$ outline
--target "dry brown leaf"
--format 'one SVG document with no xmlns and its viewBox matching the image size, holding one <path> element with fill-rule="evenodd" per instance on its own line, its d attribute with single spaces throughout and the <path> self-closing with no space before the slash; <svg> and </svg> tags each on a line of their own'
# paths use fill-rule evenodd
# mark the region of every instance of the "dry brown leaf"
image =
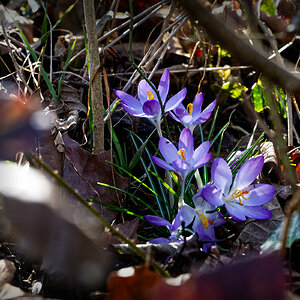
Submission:
<svg viewBox="0 0 300 300">
<path fill-rule="evenodd" d="M 138 243 L 137 233 L 137 229 L 139 224 L 139 218 L 135 218 L 135 219 L 130 221 L 126 221 L 115 226 L 117 230 L 131 240 L 136 243 Z M 108 233 L 106 233 L 103 237 L 102 241 L 106 244 L 119 244 L 120 242 L 120 240 L 112 235 Z"/>
<path fill-rule="evenodd" d="M 158 286 L 163 279 L 160 275 L 150 270 L 144 266 L 139 267 L 130 267 L 121 269 L 118 271 L 113 273 L 109 276 L 107 285 L 110 293 L 106 300 L 146 300 L 151 299 L 151 295 L 155 287 Z M 162 298 L 155 298 L 158 299 L 164 299 Z"/>
<path fill-rule="evenodd" d="M 8 8 L 2 5 L 0 5 L 0 20 L 2 21 L 7 33 L 16 32 L 17 30 L 15 25 L 16 23 L 20 26 L 28 41 L 31 43 L 33 42 L 33 20 L 31 20 L 20 15 L 14 10 Z M 7 53 L 7 48 L 1 46 L 1 55 Z M 0 33 L 2 36 L 2 28 L 0 28 Z"/>
<path fill-rule="evenodd" d="M 121 200 L 121 193 L 117 194 L 115 190 L 101 186 L 96 182 L 101 182 L 114 186 L 114 181 L 112 175 L 112 166 L 105 161 L 110 161 L 110 153 L 109 151 L 96 155 L 89 152 L 81 148 L 79 144 L 73 140 L 66 134 L 63 134 L 63 138 L 65 145 L 65 153 L 66 159 L 64 165 L 64 180 L 80 193 L 82 197 L 99 201 L 115 205 L 119 205 L 118 196 Z M 108 209 L 98 204 L 93 204 L 93 207 L 100 211 L 106 219 L 110 222 L 116 217 L 117 212 Z M 126 189 L 128 183 L 128 179 L 121 176 L 114 172 L 116 186 L 121 189 Z"/>
<path fill-rule="evenodd" d="M 274 196 L 272 200 L 265 204 L 264 206 L 272 212 L 272 218 L 268 220 L 251 220 L 245 227 L 239 235 L 239 239 L 244 243 L 249 243 L 253 245 L 258 249 L 260 249 L 260 247 L 267 239 L 272 232 L 277 229 L 279 225 L 284 218 L 284 214 L 276 196 Z"/>
</svg>

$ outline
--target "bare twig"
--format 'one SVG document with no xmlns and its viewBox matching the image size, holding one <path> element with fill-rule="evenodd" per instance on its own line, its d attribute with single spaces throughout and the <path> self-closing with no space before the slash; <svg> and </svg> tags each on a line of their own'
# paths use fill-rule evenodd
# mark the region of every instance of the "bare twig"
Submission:
<svg viewBox="0 0 300 300">
<path fill-rule="evenodd" d="M 134 20 L 134 21 L 140 18 L 145 15 L 147 16 L 134 25 L 134 26 L 138 26 L 144 22 L 154 13 L 158 10 L 164 5 L 170 1 L 167 1 L 163 0 L 156 4 L 151 7 L 150 7 L 132 19 Z M 104 40 L 110 36 L 114 33 L 127 26 L 130 24 L 130 19 L 119 26 L 115 28 L 98 38 L 98 43 Z M 81 55 L 85 53 L 86 49 L 84 48 L 75 55 L 70 59 L 69 64 L 70 64 Z M 129 34 L 129 30 L 127 30 L 123 33 L 122 37 L 123 37 L 128 34 Z M 110 43 L 109 46 L 110 47 L 114 44 L 119 40 L 119 37 L 117 41 L 115 40 Z"/>
<path fill-rule="evenodd" d="M 268 60 L 266 55 L 264 55 L 255 49 L 248 43 L 241 39 L 230 30 L 213 15 L 197 0 L 178 0 L 181 4 L 200 25 L 204 27 L 209 35 L 220 42 L 222 46 L 228 50 L 239 59 L 239 61 L 253 66 L 261 72 L 271 81 L 281 86 L 290 92 L 300 96 L 300 79 L 296 77 L 283 68 Z"/>
<path fill-rule="evenodd" d="M 91 97 L 93 117 L 93 153 L 98 154 L 104 151 L 104 134 L 103 111 L 103 98 L 101 76 L 100 71 L 99 73 L 100 61 L 96 32 L 96 25 L 95 16 L 94 1 L 90 0 L 84 0 L 83 2 L 85 19 L 88 42 L 89 55 L 91 72 L 91 78 L 90 82 L 91 86 Z"/>
<path fill-rule="evenodd" d="M 25 87 L 29 92 L 31 94 L 33 93 L 32 89 L 29 87 L 23 75 L 20 71 L 19 66 L 16 61 L 15 57 L 12 51 L 8 37 L 6 33 L 5 26 L 4 28 L 3 21 L 1 21 L 1 23 L 3 34 L 5 38 L 5 40 L 7 44 L 8 50 L 14 65 L 16 71 L 19 77 L 23 83 Z M 26 94 L 26 90 L 25 93 L 23 94 Z"/>
</svg>

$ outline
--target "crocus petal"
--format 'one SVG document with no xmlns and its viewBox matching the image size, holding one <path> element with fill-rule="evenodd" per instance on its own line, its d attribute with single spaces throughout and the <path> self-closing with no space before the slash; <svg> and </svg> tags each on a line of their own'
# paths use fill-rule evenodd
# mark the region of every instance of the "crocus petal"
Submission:
<svg viewBox="0 0 300 300">
<path fill-rule="evenodd" d="M 147 242 L 148 245 L 148 243 L 153 244 L 167 244 L 171 242 L 169 239 L 165 238 L 157 238 L 153 239 Z"/>
<path fill-rule="evenodd" d="M 187 112 L 185 108 L 178 107 L 180 108 L 175 109 L 175 112 L 178 118 L 180 118 L 181 122 L 186 123 L 184 124 L 189 124 L 192 120 L 193 119 L 191 115 Z"/>
<path fill-rule="evenodd" d="M 247 187 L 254 181 L 261 171 L 263 167 L 264 163 L 264 159 L 263 156 L 257 156 L 259 157 L 252 158 L 245 162 L 240 168 L 234 180 L 234 182 L 231 191 L 237 190 L 241 190 L 246 187 Z"/>
<path fill-rule="evenodd" d="M 143 104 L 149 100 L 156 100 L 158 99 L 157 96 L 156 92 L 155 92 L 145 79 L 142 79 L 138 85 L 138 97 L 142 104 Z M 153 99 L 149 99 L 149 94 L 153 96 Z"/>
<path fill-rule="evenodd" d="M 195 233 L 197 233 L 199 242 L 203 241 L 203 250 L 204 252 L 208 252 L 210 248 L 214 243 L 215 242 L 206 242 L 209 241 L 213 241 L 217 238 L 215 238 L 215 234 L 214 227 L 210 225 L 205 229 L 201 221 L 199 220 L 195 220 L 195 221 L 192 228 Z"/>
<path fill-rule="evenodd" d="M 204 212 L 205 213 L 207 211 L 211 211 L 215 209 L 215 206 L 212 205 L 206 201 L 204 199 L 201 195 L 201 190 L 196 194 L 198 195 L 197 197 L 193 197 L 193 201 L 195 206 L 195 210 L 200 210 Z"/>
<path fill-rule="evenodd" d="M 117 97 L 123 101 L 126 105 L 134 109 L 134 110 L 142 112 L 142 106 L 139 100 L 138 100 L 134 97 L 122 91 L 113 89 L 115 90 L 113 90 Z"/>
<path fill-rule="evenodd" d="M 175 120 L 176 121 L 180 123 L 181 123 L 181 120 L 178 118 L 177 117 L 173 112 L 169 111 L 168 112 L 169 116 Z"/>
<path fill-rule="evenodd" d="M 194 222 L 192 227 L 195 233 L 196 232 L 198 234 L 199 240 L 213 240 L 215 239 L 214 228 L 213 226 L 209 224 L 207 228 L 205 228 L 199 217 L 197 217 Z"/>
<path fill-rule="evenodd" d="M 225 206 L 228 212 L 232 217 L 234 220 L 239 221 L 244 221 L 246 220 L 246 216 L 242 206 L 237 203 L 229 202 L 231 203 L 225 203 Z"/>
<path fill-rule="evenodd" d="M 265 207 L 259 206 L 241 206 L 243 207 L 243 211 L 247 217 L 254 218 L 254 219 L 263 220 L 268 219 L 272 217 L 272 213 L 267 209 Z"/>
<path fill-rule="evenodd" d="M 207 106 L 202 112 L 203 116 L 204 115 L 208 113 L 212 113 L 212 112 L 214 109 L 216 105 L 216 100 L 215 100 Z"/>
<path fill-rule="evenodd" d="M 165 69 L 165 70 L 162 76 L 161 77 L 160 82 L 158 88 L 158 89 L 162 103 L 165 103 L 169 89 L 170 83 L 170 74 L 168 70 L 169 69 Z"/>
<path fill-rule="evenodd" d="M 222 194 L 222 191 L 212 184 L 207 184 L 193 197 L 193 199 L 199 196 L 200 195 L 209 203 L 215 207 L 222 206 L 225 202 L 225 200 Z"/>
<path fill-rule="evenodd" d="M 249 186 L 250 192 L 243 197 L 239 198 L 241 199 L 241 203 L 247 206 L 255 206 L 262 205 L 266 203 L 272 199 L 275 193 L 275 189 L 273 186 L 266 184 L 254 184 L 256 185 L 251 185 Z"/>
<path fill-rule="evenodd" d="M 213 211 L 214 207 L 213 206 L 204 200 L 204 199 L 201 195 L 202 189 L 201 189 L 194 195 L 193 200 L 195 206 L 195 210 L 199 210 L 206 211 L 206 205 L 208 205 Z M 197 196 L 197 197 L 194 196 L 198 195 Z"/>
<path fill-rule="evenodd" d="M 229 166 L 228 165 L 225 161 L 225 160 L 221 158 L 218 158 L 213 161 L 211 169 L 211 176 L 215 184 L 223 193 L 226 197 L 228 195 L 229 189 L 232 183 L 232 173 Z"/>
<path fill-rule="evenodd" d="M 176 108 L 179 106 L 186 96 L 187 92 L 186 88 L 183 89 L 168 100 L 165 106 L 165 112 L 167 112 Z"/>
<path fill-rule="evenodd" d="M 226 223 L 226 220 L 225 220 L 223 215 L 219 212 L 216 212 L 211 214 L 211 218 L 207 213 L 208 220 L 209 219 L 214 221 L 213 226 L 216 227 L 220 226 Z"/>
<path fill-rule="evenodd" d="M 169 221 L 157 216 L 151 215 L 145 215 L 144 217 L 144 221 L 145 220 L 149 223 L 153 225 L 162 226 L 168 226 L 166 227 L 171 228 L 171 223 Z"/>
<path fill-rule="evenodd" d="M 153 156 L 151 156 L 152 161 L 157 165 L 162 168 L 168 170 L 176 171 L 175 168 L 163 160 L 157 157 Z"/>
<path fill-rule="evenodd" d="M 177 172 L 182 176 L 183 175 L 185 175 L 190 172 L 191 167 L 189 163 L 181 159 L 178 159 L 172 162 L 172 166 L 176 171 Z"/>
<path fill-rule="evenodd" d="M 210 143 L 211 142 L 207 141 L 205 142 L 204 142 L 199 146 L 196 148 L 192 157 L 193 161 L 196 162 L 200 160 L 203 156 L 207 154 L 210 148 Z"/>
<path fill-rule="evenodd" d="M 192 117 L 195 118 L 200 114 L 201 114 L 201 110 L 203 101 L 203 95 L 204 94 L 200 93 L 199 94 L 198 93 L 194 99 L 193 104 L 193 108 Z"/>
<path fill-rule="evenodd" d="M 211 111 L 210 113 L 204 114 L 206 115 L 200 114 L 202 115 L 198 118 L 192 121 L 191 124 L 195 126 L 201 124 L 205 123 L 210 117 L 212 113 Z"/>
<path fill-rule="evenodd" d="M 161 109 L 160 104 L 155 100 L 149 100 L 143 104 L 143 109 L 144 113 L 150 117 L 153 117 L 160 113 Z"/>
<path fill-rule="evenodd" d="M 167 139 L 166 138 L 162 138 L 159 140 L 159 144 L 158 144 L 160 152 L 167 162 L 172 163 L 170 162 L 174 161 L 179 158 L 178 151 L 176 147 Z"/>
<path fill-rule="evenodd" d="M 142 107 L 140 111 L 135 109 L 130 106 L 127 106 L 122 100 L 121 104 L 122 108 L 127 112 L 132 115 L 138 117 L 146 117 L 145 113 L 142 111 Z"/>
<path fill-rule="evenodd" d="M 185 149 L 186 160 L 189 161 L 191 160 L 193 155 L 194 149 L 194 142 L 192 134 L 190 130 L 186 128 L 184 128 L 181 133 L 179 137 L 179 141 L 178 146 L 179 149 Z"/>
<path fill-rule="evenodd" d="M 211 158 L 211 153 L 208 153 L 202 157 L 199 161 L 194 164 L 193 169 L 194 170 L 195 170 L 202 167 L 203 166 L 209 162 Z"/>
<path fill-rule="evenodd" d="M 191 207 L 185 204 L 185 206 L 184 204 L 180 210 L 181 212 L 181 217 L 184 222 L 185 222 L 185 226 L 188 226 L 193 220 L 196 214 L 194 209 Z"/>
</svg>

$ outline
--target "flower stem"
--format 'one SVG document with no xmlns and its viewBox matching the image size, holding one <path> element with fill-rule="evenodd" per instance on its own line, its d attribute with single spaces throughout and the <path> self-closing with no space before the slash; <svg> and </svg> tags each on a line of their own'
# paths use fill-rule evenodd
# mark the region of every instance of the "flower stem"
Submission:
<svg viewBox="0 0 300 300">
<path fill-rule="evenodd" d="M 183 176 L 182 179 L 182 186 L 180 196 L 178 202 L 178 212 L 184 204 L 184 198 L 185 184 L 186 176 Z"/>
</svg>

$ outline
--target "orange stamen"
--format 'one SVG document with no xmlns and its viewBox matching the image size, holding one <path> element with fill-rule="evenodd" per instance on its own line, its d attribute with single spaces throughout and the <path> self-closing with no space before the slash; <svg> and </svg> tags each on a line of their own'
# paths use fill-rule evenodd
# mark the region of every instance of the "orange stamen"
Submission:
<svg viewBox="0 0 300 300">
<path fill-rule="evenodd" d="M 248 200 L 251 198 L 246 198 L 245 195 L 246 195 L 250 192 L 250 188 L 248 187 L 244 188 L 246 189 L 240 190 L 236 190 L 232 193 L 232 197 L 234 198 L 238 198 L 240 206 L 241 205 L 242 205 L 241 201 L 242 197 L 244 200 Z"/>
<path fill-rule="evenodd" d="M 148 95 L 147 100 L 154 100 L 154 97 L 152 92 L 150 91 L 146 91 L 147 95 Z"/>
<path fill-rule="evenodd" d="M 190 115 L 192 115 L 193 109 L 193 104 L 191 103 L 190 102 L 187 106 L 187 110 Z"/>
<path fill-rule="evenodd" d="M 180 149 L 178 152 L 179 158 L 185 161 L 186 161 L 186 158 L 185 149 Z"/>
<path fill-rule="evenodd" d="M 198 210 L 196 212 L 200 219 L 200 220 L 202 223 L 205 229 L 206 229 L 208 228 L 208 224 L 211 224 L 212 226 L 213 222 L 214 221 L 209 220 L 205 215 Z"/>
</svg>

